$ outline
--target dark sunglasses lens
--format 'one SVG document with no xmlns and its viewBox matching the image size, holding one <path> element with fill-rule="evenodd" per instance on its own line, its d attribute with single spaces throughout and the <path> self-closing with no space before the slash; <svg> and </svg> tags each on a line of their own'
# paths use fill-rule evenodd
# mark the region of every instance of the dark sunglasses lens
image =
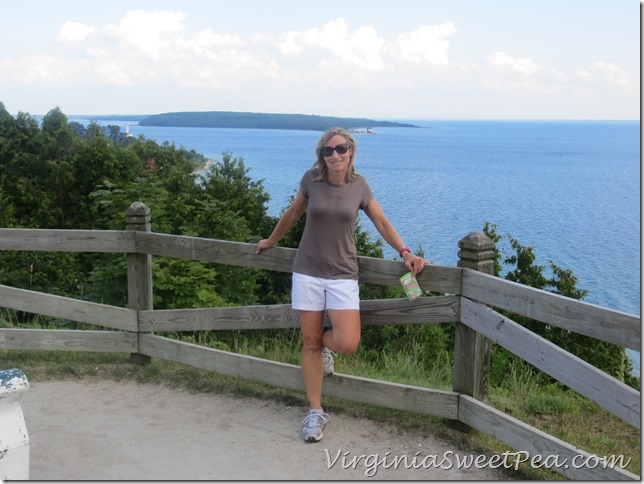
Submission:
<svg viewBox="0 0 644 484">
<path fill-rule="evenodd" d="M 338 154 L 345 154 L 348 150 L 348 146 L 343 144 L 344 145 L 339 145 L 335 147 L 323 147 L 321 152 L 323 156 L 328 157 L 332 155 L 334 150 L 338 152 Z"/>
</svg>

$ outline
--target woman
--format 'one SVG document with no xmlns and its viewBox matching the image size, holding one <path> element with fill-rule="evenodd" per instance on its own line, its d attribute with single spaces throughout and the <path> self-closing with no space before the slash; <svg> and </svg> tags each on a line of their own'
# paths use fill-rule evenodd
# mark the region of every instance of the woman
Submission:
<svg viewBox="0 0 644 484">
<path fill-rule="evenodd" d="M 293 267 L 292 308 L 298 311 L 303 339 L 301 368 L 310 409 L 302 424 L 302 438 L 307 442 L 319 442 L 322 438 L 324 429 L 330 418 L 323 410 L 321 399 L 323 377 L 333 372 L 332 352 L 348 355 L 356 352 L 360 339 L 360 324 L 357 252 L 354 237 L 359 208 L 364 210 L 386 242 L 399 253 L 408 269 L 415 275 L 421 271 L 427 261 L 415 255 L 407 248 L 373 196 L 368 181 L 355 171 L 356 142 L 350 133 L 341 128 L 332 128 L 324 133 L 316 147 L 316 162 L 302 177 L 299 190 L 292 204 L 283 214 L 271 235 L 258 243 L 257 254 L 276 245 L 306 211 L 308 216 Z M 323 325 L 325 309 L 331 322 L 331 329 L 325 332 Z"/>
</svg>

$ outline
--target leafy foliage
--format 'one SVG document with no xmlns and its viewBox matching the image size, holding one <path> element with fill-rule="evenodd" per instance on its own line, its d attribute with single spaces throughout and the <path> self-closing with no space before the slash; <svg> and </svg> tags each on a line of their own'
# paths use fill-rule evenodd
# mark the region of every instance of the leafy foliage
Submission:
<svg viewBox="0 0 644 484">
<path fill-rule="evenodd" d="M 500 276 L 503 266 L 508 269 L 505 279 L 581 301 L 589 291 L 577 289 L 577 279 L 571 270 L 562 268 L 550 261 L 548 274 L 545 266 L 535 264 L 536 255 L 533 247 L 524 245 L 511 236 L 507 236 L 512 252 L 504 257 L 499 246 L 503 238 L 496 230 L 496 225 L 487 222 L 483 230 L 496 244 L 496 264 L 495 275 Z M 500 311 L 513 320 L 558 346 L 609 374 L 634 387 L 639 388 L 640 380 L 632 375 L 633 368 L 624 348 L 561 328 L 544 324 L 532 319 L 503 311 Z M 492 364 L 492 380 L 501 379 L 508 373 L 511 366 L 515 364 L 515 357 L 499 346 L 495 346 Z M 540 374 L 544 382 L 552 381 L 544 374 Z"/>
</svg>

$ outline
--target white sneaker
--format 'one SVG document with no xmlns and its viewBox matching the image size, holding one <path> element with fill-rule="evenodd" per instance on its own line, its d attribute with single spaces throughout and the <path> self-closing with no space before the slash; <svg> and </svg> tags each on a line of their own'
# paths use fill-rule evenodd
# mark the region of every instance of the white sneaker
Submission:
<svg viewBox="0 0 644 484">
<path fill-rule="evenodd" d="M 302 422 L 301 434 L 304 441 L 312 443 L 319 442 L 323 437 L 323 430 L 330 421 L 330 416 L 321 410 L 309 410 L 309 412 Z"/>
<path fill-rule="evenodd" d="M 328 376 L 334 374 L 334 361 L 333 354 L 326 346 L 322 350 L 322 359 L 324 372 L 324 376 Z"/>
</svg>

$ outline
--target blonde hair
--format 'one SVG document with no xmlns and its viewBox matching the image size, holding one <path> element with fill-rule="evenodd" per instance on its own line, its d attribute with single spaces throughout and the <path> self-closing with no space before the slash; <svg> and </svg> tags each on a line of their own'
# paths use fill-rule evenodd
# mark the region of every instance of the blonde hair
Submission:
<svg viewBox="0 0 644 484">
<path fill-rule="evenodd" d="M 321 151 L 329 140 L 335 135 L 339 135 L 346 139 L 346 143 L 351 151 L 348 167 L 345 180 L 347 183 L 353 181 L 357 175 L 355 168 L 355 161 L 357 146 L 354 138 L 348 131 L 342 128 L 336 127 L 327 130 L 321 137 L 316 146 L 316 160 L 314 163 L 313 168 L 319 172 L 313 181 L 328 181 L 328 169 Z"/>
</svg>

